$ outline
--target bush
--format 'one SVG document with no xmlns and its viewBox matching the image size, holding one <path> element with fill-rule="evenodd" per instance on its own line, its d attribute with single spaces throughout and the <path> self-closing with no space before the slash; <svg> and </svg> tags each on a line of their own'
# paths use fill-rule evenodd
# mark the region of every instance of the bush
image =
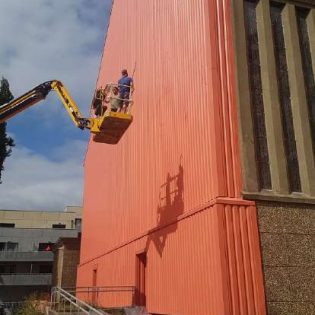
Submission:
<svg viewBox="0 0 315 315">
<path fill-rule="evenodd" d="M 14 315 L 45 315 L 39 310 L 40 308 L 40 302 L 36 297 L 35 295 L 32 295 L 25 299 L 25 300 L 20 307 L 19 307 L 15 310 Z"/>
</svg>

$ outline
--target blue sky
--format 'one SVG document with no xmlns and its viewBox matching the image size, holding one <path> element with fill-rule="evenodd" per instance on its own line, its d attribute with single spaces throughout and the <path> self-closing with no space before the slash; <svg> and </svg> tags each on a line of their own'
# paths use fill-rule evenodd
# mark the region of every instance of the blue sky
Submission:
<svg viewBox="0 0 315 315">
<path fill-rule="evenodd" d="M 57 79 L 63 82 L 84 115 L 88 115 L 88 110 L 95 86 L 111 4 L 111 0 L 66 0 L 62 1 L 40 0 L 0 0 L 0 74 L 9 80 L 11 91 L 17 97 L 42 82 L 53 79 Z M 83 171 L 83 161 L 89 134 L 74 127 L 62 105 L 55 94 L 52 92 L 45 100 L 8 121 L 8 132 L 15 140 L 16 146 L 13 150 L 12 156 L 6 160 L 0 190 L 0 209 L 62 210 L 66 205 L 80 205 L 82 201 Z"/>
</svg>

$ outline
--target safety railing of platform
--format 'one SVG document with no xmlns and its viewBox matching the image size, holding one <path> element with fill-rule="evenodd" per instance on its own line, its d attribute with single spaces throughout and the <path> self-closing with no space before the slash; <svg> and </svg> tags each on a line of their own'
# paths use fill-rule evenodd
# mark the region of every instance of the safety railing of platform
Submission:
<svg viewBox="0 0 315 315">
<path fill-rule="evenodd" d="M 109 83 L 103 88 L 98 88 L 95 93 L 92 104 L 93 109 L 96 116 L 103 116 L 107 112 L 113 111 L 118 112 L 123 112 L 130 115 L 133 104 L 133 98 L 132 100 L 133 91 L 133 87 L 126 85 L 121 85 L 113 83 Z M 127 98 L 122 97 L 120 90 L 123 88 L 128 89 L 124 96 L 128 96 Z"/>
</svg>

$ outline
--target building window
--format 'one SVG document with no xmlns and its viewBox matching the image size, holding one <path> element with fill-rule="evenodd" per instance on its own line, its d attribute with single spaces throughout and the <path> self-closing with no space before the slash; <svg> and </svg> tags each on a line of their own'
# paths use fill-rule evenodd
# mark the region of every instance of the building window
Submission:
<svg viewBox="0 0 315 315">
<path fill-rule="evenodd" d="M 238 100 L 239 116 L 243 174 L 243 193 L 258 198 L 262 195 L 267 196 L 315 199 L 315 66 L 315 50 L 311 42 L 315 35 L 315 2 L 303 0 L 296 1 L 292 0 L 232 0 L 234 15 L 234 30 L 235 58 L 237 69 Z"/>
<path fill-rule="evenodd" d="M 49 274 L 52 273 L 52 265 L 39 265 L 39 273 Z"/>
<path fill-rule="evenodd" d="M 15 223 L 0 223 L 0 227 L 13 228 L 15 227 Z"/>
<path fill-rule="evenodd" d="M 270 10 L 272 30 L 273 36 L 277 75 L 278 82 L 279 96 L 281 106 L 282 124 L 284 139 L 284 145 L 286 154 L 288 175 L 290 190 L 292 192 L 301 192 L 301 187 L 297 152 L 295 138 L 291 105 L 291 99 L 287 65 L 286 54 L 286 50 L 283 31 L 282 16 L 282 11 L 285 5 L 275 2 L 271 2 Z"/>
<path fill-rule="evenodd" d="M 18 243 L 14 242 L 7 242 L 7 243 L 6 247 L 7 246 L 6 250 L 9 251 L 17 251 L 18 249 Z"/>
<path fill-rule="evenodd" d="M 0 266 L 0 274 L 12 274 L 16 273 L 16 265 L 8 264 L 3 264 L 1 265 Z"/>
<path fill-rule="evenodd" d="M 38 250 L 39 251 L 52 251 L 53 247 L 54 244 L 50 242 L 46 243 L 39 243 Z"/>
<path fill-rule="evenodd" d="M 307 24 L 307 20 L 310 16 L 312 10 L 300 7 L 296 7 L 296 11 L 297 23 L 302 60 L 304 79 L 305 83 L 307 100 L 309 113 L 309 118 L 311 129 L 313 149 L 314 157 L 315 155 L 315 83 L 314 74 L 312 66 L 312 58 L 310 46 L 310 39 L 309 32 Z"/>
<path fill-rule="evenodd" d="M 269 165 L 269 159 L 266 134 L 265 118 L 263 100 L 261 74 L 258 38 L 256 16 L 256 11 L 257 1 L 249 0 L 244 1 L 245 28 L 246 32 L 247 51 L 248 67 L 250 88 L 251 104 L 251 108 L 253 120 L 253 127 L 255 146 L 255 152 L 257 167 L 258 183 L 259 189 L 271 189 L 271 181 Z"/>
<path fill-rule="evenodd" d="M 77 230 L 81 230 L 82 219 L 78 218 L 76 218 L 75 221 L 75 227 Z"/>
<path fill-rule="evenodd" d="M 17 251 L 18 249 L 18 243 L 14 242 L 0 242 L 0 251 Z"/>
<path fill-rule="evenodd" d="M 8 268 L 9 266 L 8 271 L 8 273 L 12 274 L 16 273 L 16 265 L 9 265 Z"/>
<path fill-rule="evenodd" d="M 60 224 L 54 224 L 53 223 L 52 228 L 57 229 L 65 229 L 66 227 L 66 225 L 64 224 L 58 223 Z"/>
</svg>

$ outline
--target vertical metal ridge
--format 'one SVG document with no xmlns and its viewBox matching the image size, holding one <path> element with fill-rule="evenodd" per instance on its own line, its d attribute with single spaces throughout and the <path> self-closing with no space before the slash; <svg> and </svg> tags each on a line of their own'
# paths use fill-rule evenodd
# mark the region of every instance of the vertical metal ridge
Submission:
<svg viewBox="0 0 315 315">
<path fill-rule="evenodd" d="M 226 231 L 227 235 L 227 240 L 228 262 L 230 284 L 232 308 L 232 314 L 238 314 L 240 311 L 240 289 L 239 284 L 235 276 L 237 272 L 236 259 L 235 236 L 233 230 L 234 223 L 233 216 L 233 207 L 230 205 L 226 205 L 225 208 Z"/>
<path fill-rule="evenodd" d="M 234 192 L 230 195 L 233 197 L 240 197 L 240 193 L 242 189 L 241 172 L 240 150 L 239 145 L 238 127 L 237 104 L 236 90 L 235 73 L 235 49 L 233 39 L 233 20 L 232 15 L 233 13 L 231 8 L 233 0 L 225 0 L 223 9 L 224 15 L 224 26 L 225 30 L 226 44 L 227 82 L 228 97 L 229 115 L 229 119 L 228 121 L 231 127 L 231 157 L 233 180 Z"/>
<path fill-rule="evenodd" d="M 257 223 L 255 219 L 256 208 L 252 206 L 247 206 L 225 205 L 224 208 L 226 227 L 226 236 L 227 256 L 228 260 L 227 270 L 230 280 L 229 290 L 231 290 L 231 301 L 232 309 L 231 314 L 249 314 L 247 315 L 257 314 L 261 315 L 265 314 L 264 293 L 262 282 L 262 270 L 260 256 L 257 252 L 259 249 L 259 241 L 257 229 Z"/>
</svg>

